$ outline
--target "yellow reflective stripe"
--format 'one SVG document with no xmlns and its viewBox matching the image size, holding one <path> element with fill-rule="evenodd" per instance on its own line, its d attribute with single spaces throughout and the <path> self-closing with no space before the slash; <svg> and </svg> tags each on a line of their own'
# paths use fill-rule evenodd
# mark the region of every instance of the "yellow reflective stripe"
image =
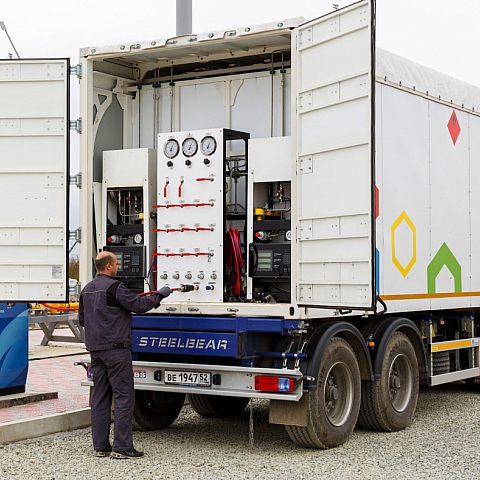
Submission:
<svg viewBox="0 0 480 480">
<path fill-rule="evenodd" d="M 381 295 L 380 297 L 383 301 L 396 300 L 403 300 L 424 299 L 447 298 L 455 298 L 475 296 L 480 296 L 480 292 L 462 292 L 440 293 L 435 293 L 427 294 L 429 293 L 411 294 L 385 295 Z"/>
<path fill-rule="evenodd" d="M 431 344 L 431 351 L 433 352 L 453 349 L 456 348 L 462 348 L 469 347 L 473 346 L 473 342 L 472 338 L 467 340 L 463 340 L 450 342 L 442 343 L 444 342 Z"/>
</svg>

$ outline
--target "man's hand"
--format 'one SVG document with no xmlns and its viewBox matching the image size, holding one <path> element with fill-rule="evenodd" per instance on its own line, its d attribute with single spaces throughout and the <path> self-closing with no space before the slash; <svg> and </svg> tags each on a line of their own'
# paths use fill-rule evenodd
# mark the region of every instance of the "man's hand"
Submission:
<svg viewBox="0 0 480 480">
<path fill-rule="evenodd" d="M 156 292 L 160 294 L 165 298 L 168 297 L 172 292 L 172 291 L 169 287 L 165 286 L 163 287 Z"/>
</svg>

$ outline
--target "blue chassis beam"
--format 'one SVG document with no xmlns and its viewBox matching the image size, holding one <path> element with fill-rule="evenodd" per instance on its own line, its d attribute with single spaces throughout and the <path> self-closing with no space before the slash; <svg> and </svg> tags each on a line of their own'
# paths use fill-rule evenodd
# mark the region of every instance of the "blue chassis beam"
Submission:
<svg viewBox="0 0 480 480">
<path fill-rule="evenodd" d="M 143 353 L 197 355 L 248 359 L 254 356 L 254 337 L 263 334 L 278 334 L 283 335 L 290 334 L 295 330 L 299 329 L 300 320 L 288 320 L 281 318 L 232 317 L 152 315 L 134 315 L 132 319 L 132 333 L 133 341 L 132 350 L 134 354 Z"/>
</svg>

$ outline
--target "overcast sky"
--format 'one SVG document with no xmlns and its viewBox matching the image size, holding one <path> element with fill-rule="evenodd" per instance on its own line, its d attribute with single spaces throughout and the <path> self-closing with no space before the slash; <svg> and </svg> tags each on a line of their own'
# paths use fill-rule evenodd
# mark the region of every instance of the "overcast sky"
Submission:
<svg viewBox="0 0 480 480">
<path fill-rule="evenodd" d="M 0 20 L 6 24 L 9 33 L 21 57 L 71 57 L 73 62 L 77 62 L 79 47 L 113 44 L 169 37 L 175 35 L 175 0 L 146 1 L 142 0 L 50 0 L 43 2 L 36 0 L 2 0 L 0 8 Z M 378 45 L 406 57 L 469 82 L 480 86 L 480 69 L 478 63 L 478 21 L 480 17 L 480 0 L 377 0 L 377 19 Z M 333 2 L 320 0 L 193 0 L 193 32 L 203 32 L 215 29 L 227 29 L 278 20 L 290 17 L 302 16 L 311 19 L 331 11 Z M 6 58 L 13 51 L 3 30 L 0 34 L 0 58 Z M 341 7 L 353 2 L 336 0 L 337 4 Z"/>
<path fill-rule="evenodd" d="M 45 2 L 34 0 L 1 0 L 0 16 L 21 58 L 70 57 L 73 65 L 78 62 L 80 47 L 107 45 L 170 37 L 175 35 L 175 0 L 146 1 L 142 0 L 49 0 Z M 377 0 L 377 45 L 385 49 L 480 87 L 479 36 L 480 0 Z M 193 32 L 203 32 L 259 24 L 299 16 L 312 19 L 333 10 L 333 1 L 318 0 L 193 0 Z M 8 54 L 14 52 L 4 31 L 0 31 L 0 58 L 8 58 Z M 72 175 L 78 172 L 78 152 L 72 151 Z M 78 116 L 78 100 L 72 102 L 72 120 Z M 77 82 L 72 82 L 72 95 L 78 96 Z M 340 7 L 348 5 L 351 1 L 335 0 Z M 76 228 L 75 213 L 71 220 L 71 228 Z M 73 140 L 72 148 L 78 151 L 78 143 Z"/>
</svg>

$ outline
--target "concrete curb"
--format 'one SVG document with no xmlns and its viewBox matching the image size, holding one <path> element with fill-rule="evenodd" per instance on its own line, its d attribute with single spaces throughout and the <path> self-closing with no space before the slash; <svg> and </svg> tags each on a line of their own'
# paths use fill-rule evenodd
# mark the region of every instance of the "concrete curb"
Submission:
<svg viewBox="0 0 480 480">
<path fill-rule="evenodd" d="M 0 444 L 6 444 L 60 432 L 64 432 L 87 427 L 91 425 L 90 412 L 90 407 L 46 416 L 35 417 L 27 420 L 7 422 L 0 424 Z"/>
<path fill-rule="evenodd" d="M 18 394 L 7 395 L 0 398 L 0 409 L 12 407 L 20 405 L 24 405 L 37 402 L 58 398 L 58 392 L 34 392 L 26 391 L 26 392 Z"/>
</svg>

